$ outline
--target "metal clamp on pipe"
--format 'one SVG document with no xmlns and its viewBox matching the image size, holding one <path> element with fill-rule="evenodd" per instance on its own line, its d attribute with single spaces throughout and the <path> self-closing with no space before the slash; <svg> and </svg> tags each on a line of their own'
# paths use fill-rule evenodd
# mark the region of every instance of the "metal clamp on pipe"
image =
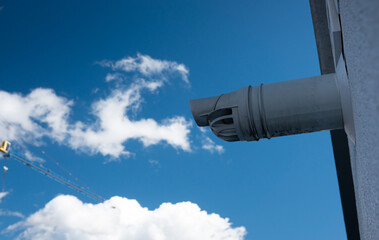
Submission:
<svg viewBox="0 0 379 240">
<path fill-rule="evenodd" d="M 198 99 L 190 101 L 190 107 L 194 118 L 198 126 L 209 126 L 215 135 L 227 141 L 256 141 L 262 138 L 266 138 L 335 129 L 341 129 L 344 127 L 340 96 L 337 86 L 337 78 L 335 74 L 329 74 L 313 77 L 258 86 L 254 87 L 250 86 L 241 88 L 234 92 L 214 97 Z"/>
</svg>

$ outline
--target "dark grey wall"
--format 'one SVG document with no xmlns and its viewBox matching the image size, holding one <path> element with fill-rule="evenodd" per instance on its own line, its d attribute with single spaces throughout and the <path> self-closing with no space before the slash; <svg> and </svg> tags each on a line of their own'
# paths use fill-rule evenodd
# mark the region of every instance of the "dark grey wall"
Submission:
<svg viewBox="0 0 379 240">
<path fill-rule="evenodd" d="M 351 88 L 355 130 L 356 132 L 356 140 L 355 144 L 350 140 L 350 151 L 357 204 L 359 226 L 362 240 L 379 240 L 379 0 L 340 0 L 340 12 L 343 40 L 343 49 L 346 62 L 349 80 Z"/>
</svg>

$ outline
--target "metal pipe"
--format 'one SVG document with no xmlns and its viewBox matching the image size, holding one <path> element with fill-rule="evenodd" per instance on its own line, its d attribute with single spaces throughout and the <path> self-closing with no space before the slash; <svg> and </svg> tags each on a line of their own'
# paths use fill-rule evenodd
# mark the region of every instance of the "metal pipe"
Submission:
<svg viewBox="0 0 379 240">
<path fill-rule="evenodd" d="M 198 99 L 189 101 L 192 113 L 196 122 L 200 126 L 209 126 L 217 136 L 227 141 L 251 141 L 266 138 L 335 129 L 343 129 L 343 117 L 339 92 L 337 86 L 337 79 L 335 74 L 329 74 L 314 77 L 256 86 L 257 87 L 248 86 L 231 93 L 209 98 Z"/>
</svg>

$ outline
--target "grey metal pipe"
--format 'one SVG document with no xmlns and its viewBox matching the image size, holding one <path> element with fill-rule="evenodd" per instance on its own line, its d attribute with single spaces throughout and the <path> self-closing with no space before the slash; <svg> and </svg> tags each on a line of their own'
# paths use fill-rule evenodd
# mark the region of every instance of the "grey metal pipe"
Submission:
<svg viewBox="0 0 379 240">
<path fill-rule="evenodd" d="M 231 93 L 215 97 L 191 100 L 190 105 L 192 113 L 196 122 L 200 126 L 209 126 L 216 135 L 221 138 L 228 141 L 249 141 L 281 136 L 343 128 L 343 120 L 341 104 L 335 74 L 329 74 L 313 77 L 258 86 L 254 87 L 248 86 Z"/>
</svg>

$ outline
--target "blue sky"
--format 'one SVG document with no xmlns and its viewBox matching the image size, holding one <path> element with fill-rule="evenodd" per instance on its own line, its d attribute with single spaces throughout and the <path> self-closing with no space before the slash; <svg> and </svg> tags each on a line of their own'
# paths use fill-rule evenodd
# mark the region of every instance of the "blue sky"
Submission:
<svg viewBox="0 0 379 240">
<path fill-rule="evenodd" d="M 113 198 L 107 204 L 141 210 L 126 199 L 135 199 L 143 207 L 147 207 L 151 212 L 133 214 L 125 210 L 132 222 L 145 214 L 157 214 L 152 225 L 147 219 L 140 227 L 151 230 L 151 235 L 139 235 L 144 239 L 158 239 L 159 234 L 170 240 L 175 237 L 175 231 L 166 231 L 168 215 L 184 239 L 201 239 L 194 233 L 200 218 L 204 220 L 208 230 L 197 231 L 203 237 L 216 233 L 217 239 L 240 239 L 244 228 L 247 233 L 242 239 L 346 239 L 335 168 L 329 132 L 324 132 L 277 138 L 255 142 L 226 143 L 206 131 L 200 131 L 192 119 L 188 103 L 190 99 L 219 95 L 249 85 L 263 84 L 319 75 L 319 67 L 311 17 L 308 1 L 79 1 L 0 1 L 0 71 L 2 104 L 0 137 L 14 139 L 12 149 L 15 153 L 26 154 L 17 142 L 23 143 L 34 157 L 44 158 L 44 165 L 62 175 L 69 176 L 37 150 L 42 149 L 105 199 Z M 3 231 L 0 239 L 12 239 L 20 235 L 29 240 L 43 233 L 46 239 L 64 239 L 60 233 L 75 231 L 62 221 L 81 211 L 88 221 L 79 221 L 79 232 L 91 225 L 93 218 L 102 225 L 102 212 L 119 221 L 121 217 L 107 212 L 110 208 L 94 205 L 99 214 L 88 213 L 86 203 L 98 204 L 94 200 L 65 187 L 17 162 L 1 159 L 3 165 L 8 166 L 4 190 L 8 194 L 0 199 L 0 227 Z M 49 232 L 40 228 L 41 224 L 61 227 L 61 232 Z M 219 226 L 228 230 L 228 238 L 218 234 Z M 71 235 L 72 239 L 85 239 L 86 235 Z M 125 111 L 119 116 L 117 110 L 123 103 Z M 219 214 L 215 222 L 211 221 L 211 213 Z M 204 217 L 194 204 L 209 214 Z M 61 194 L 77 196 L 78 200 L 69 196 L 56 197 Z M 41 106 L 45 107 L 44 113 L 37 115 Z M 126 226 L 118 222 L 115 226 L 122 229 Z M 58 211 L 61 207 L 68 210 L 64 214 Z M 45 117 L 52 117 L 50 126 Z M 57 128 L 52 128 L 52 123 L 59 123 Z M 8 229 L 18 223 L 16 230 Z M 159 206 L 166 202 L 166 210 Z M 8 104 L 5 109 L 4 98 Z"/>
</svg>

